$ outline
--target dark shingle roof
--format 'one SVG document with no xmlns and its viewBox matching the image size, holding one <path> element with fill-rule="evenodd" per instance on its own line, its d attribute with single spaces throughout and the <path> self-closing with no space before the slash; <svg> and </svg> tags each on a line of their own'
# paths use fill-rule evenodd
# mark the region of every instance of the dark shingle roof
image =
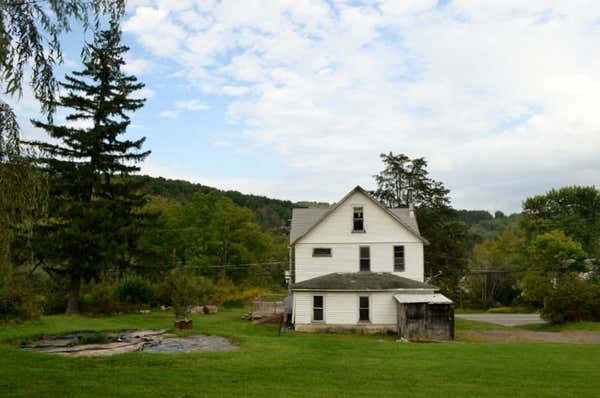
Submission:
<svg viewBox="0 0 600 398">
<path fill-rule="evenodd" d="M 290 232 L 290 242 L 294 242 L 298 238 L 307 232 L 330 208 L 294 208 L 292 211 L 292 218 Z"/>
<path fill-rule="evenodd" d="M 292 286 L 293 290 L 299 289 L 322 290 L 377 290 L 400 289 L 437 289 L 436 287 L 410 279 L 398 276 L 391 273 L 367 272 L 358 272 L 354 273 L 333 273 L 310 279 L 297 283 Z"/>
</svg>

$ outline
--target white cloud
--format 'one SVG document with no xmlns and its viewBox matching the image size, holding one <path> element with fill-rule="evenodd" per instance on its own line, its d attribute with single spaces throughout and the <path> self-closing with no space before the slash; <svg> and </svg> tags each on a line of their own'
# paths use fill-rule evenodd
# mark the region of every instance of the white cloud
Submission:
<svg viewBox="0 0 600 398">
<path fill-rule="evenodd" d="M 159 112 L 159 116 L 163 118 L 177 118 L 179 114 L 179 112 L 178 111 L 170 110 L 167 110 Z"/>
<path fill-rule="evenodd" d="M 177 101 L 175 104 L 176 108 L 183 110 L 190 111 L 203 111 L 209 109 L 208 105 L 196 100 L 189 100 L 185 101 Z"/>
<path fill-rule="evenodd" d="M 155 96 L 155 91 L 147 86 L 146 86 L 134 92 L 132 96 L 135 98 L 142 98 L 149 99 Z"/>
<path fill-rule="evenodd" d="M 358 182 L 365 184 L 380 167 L 378 153 L 390 150 L 428 158 L 434 177 L 441 179 L 452 189 L 457 206 L 499 208 L 516 211 L 525 196 L 556 186 L 575 183 L 593 183 L 600 180 L 600 121 L 596 94 L 600 89 L 600 52 L 596 51 L 600 35 L 600 3 L 585 1 L 501 0 L 480 2 L 453 0 L 440 7 L 435 0 L 379 1 L 364 5 L 346 2 L 290 1 L 207 2 L 147 1 L 130 7 L 130 16 L 124 25 L 153 55 L 174 61 L 192 85 L 210 93 L 220 93 L 228 98 L 228 118 L 241 126 L 240 136 L 251 140 L 257 148 L 276 153 L 291 166 L 297 180 L 293 198 L 334 200 Z"/>
<path fill-rule="evenodd" d="M 123 69 L 126 73 L 136 75 L 140 75 L 151 71 L 153 67 L 153 63 L 149 60 L 141 58 L 127 58 Z"/>
<path fill-rule="evenodd" d="M 209 106 L 197 100 L 186 100 L 184 101 L 176 101 L 174 105 L 175 105 L 175 109 L 165 110 L 160 112 L 159 116 L 163 118 L 177 118 L 182 111 L 187 111 L 192 112 L 203 111 L 209 109 Z"/>
</svg>

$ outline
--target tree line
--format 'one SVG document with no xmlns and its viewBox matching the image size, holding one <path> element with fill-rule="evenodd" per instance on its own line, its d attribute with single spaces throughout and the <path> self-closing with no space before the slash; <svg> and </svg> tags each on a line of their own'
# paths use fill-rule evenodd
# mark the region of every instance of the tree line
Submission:
<svg viewBox="0 0 600 398">
<path fill-rule="evenodd" d="M 137 175 L 139 164 L 149 155 L 142 136 L 134 139 L 125 136 L 131 115 L 145 103 L 135 95 L 144 84 L 122 70 L 127 47 L 122 44 L 118 20 L 123 11 L 123 2 L 100 0 L 85 2 L 71 0 L 64 2 L 1 2 L 0 65 L 5 93 L 14 94 L 21 90 L 27 65 L 33 65 L 31 84 L 48 118 L 32 121 L 50 140 L 21 141 L 16 116 L 5 102 L 0 103 L 0 318 L 25 317 L 42 310 L 76 312 L 85 309 L 115 311 L 121 302 L 150 305 L 190 294 L 207 301 L 228 295 L 238 300 L 241 289 L 259 286 L 275 288 L 283 286 L 283 272 L 287 267 L 287 230 L 292 207 L 326 206 L 317 202 L 294 203 L 231 191 L 221 191 L 201 185 Z M 500 212 L 458 211 L 451 206 L 449 189 L 429 175 L 426 159 L 391 153 L 382 154 L 383 170 L 374 177 L 377 188 L 372 195 L 389 207 L 415 206 L 422 235 L 432 243 L 425 250 L 425 277 L 461 305 L 479 308 L 526 305 L 539 310 L 552 321 L 598 319 L 600 298 L 598 259 L 600 248 L 600 192 L 594 187 L 565 187 L 525 200 L 521 214 L 506 216 Z M 95 31 L 94 40 L 83 47 L 82 68 L 57 81 L 53 74 L 53 65 L 61 56 L 58 38 L 75 20 Z M 57 107 L 67 110 L 66 123 L 57 123 L 52 116 Z M 9 45 L 20 40 L 29 45 L 31 50 Z M 100 29 L 102 19 L 109 17 L 108 28 Z"/>
<path fill-rule="evenodd" d="M 0 286 L 0 318 L 25 317 L 40 311 L 79 313 L 84 308 L 93 312 L 102 307 L 111 311 L 118 307 L 107 302 L 107 296 L 149 306 L 160 290 L 170 290 L 174 295 L 162 295 L 162 302 L 169 305 L 172 297 L 178 297 L 171 281 L 194 281 L 206 288 L 193 294 L 205 294 L 214 283 L 234 296 L 231 286 L 283 286 L 282 268 L 287 262 L 286 238 L 281 229 L 281 219 L 291 206 L 265 213 L 265 204 L 282 202 L 256 196 L 247 196 L 234 192 L 223 193 L 210 189 L 187 194 L 184 201 L 176 201 L 164 196 L 148 195 L 147 179 L 136 176 L 141 162 L 151 153 L 144 149 L 145 138 L 126 135 L 131 115 L 145 104 L 135 93 L 145 86 L 134 77 L 123 72 L 124 58 L 129 48 L 122 44 L 118 18 L 112 18 L 105 29 L 96 29 L 92 42 L 86 44 L 82 53 L 82 68 L 66 75 L 64 80 L 44 82 L 50 86 L 60 87 L 62 95 L 45 97 L 47 120 L 32 120 L 33 125 L 46 133 L 48 140 L 25 141 L 20 139 L 18 122 L 10 107 L 2 103 L 0 123 L 0 177 L 2 184 L 0 199 L 0 263 L 2 279 Z M 38 16 L 45 15 L 33 5 L 3 4 L 2 12 L 36 12 Z M 63 109 L 66 114 L 65 122 L 59 122 L 51 116 L 56 109 Z M 13 70 L 7 68 L 4 73 L 18 79 L 20 65 L 18 61 Z M 67 17 L 74 10 L 57 7 L 56 11 Z M 9 93 L 15 90 L 16 81 L 6 88 Z"/>
</svg>

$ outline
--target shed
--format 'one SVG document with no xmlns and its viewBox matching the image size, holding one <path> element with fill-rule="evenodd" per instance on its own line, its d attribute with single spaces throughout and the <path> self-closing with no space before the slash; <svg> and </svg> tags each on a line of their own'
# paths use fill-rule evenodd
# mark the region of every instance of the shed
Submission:
<svg viewBox="0 0 600 398">
<path fill-rule="evenodd" d="M 404 294 L 397 294 L 393 296 L 397 303 L 397 323 L 398 333 L 400 337 L 412 341 L 445 341 L 454 339 L 454 309 L 452 301 L 440 293 L 406 293 Z"/>
</svg>

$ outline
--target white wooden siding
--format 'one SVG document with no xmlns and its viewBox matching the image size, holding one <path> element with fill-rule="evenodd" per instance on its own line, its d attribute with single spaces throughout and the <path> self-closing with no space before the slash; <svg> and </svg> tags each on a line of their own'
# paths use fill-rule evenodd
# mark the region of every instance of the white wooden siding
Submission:
<svg viewBox="0 0 600 398">
<path fill-rule="evenodd" d="M 304 280 L 335 272 L 359 272 L 359 246 L 370 246 L 371 262 L 371 272 L 393 272 L 393 245 L 405 245 L 405 271 L 396 273 L 397 275 L 423 282 L 424 273 L 423 268 L 423 242 L 360 192 L 356 192 L 321 223 L 297 242 L 295 246 L 295 282 L 300 282 Z M 363 207 L 365 233 L 353 233 L 353 207 Z M 332 248 L 332 257 L 312 257 L 312 249 L 317 247 Z"/>
<path fill-rule="evenodd" d="M 324 297 L 324 319 L 322 323 L 330 325 L 356 325 L 359 321 L 359 297 L 364 296 L 370 296 L 370 323 L 376 325 L 396 325 L 396 304 L 393 297 L 396 292 L 294 292 L 294 321 L 296 325 L 308 324 L 313 323 L 312 318 L 312 310 L 313 296 L 320 295 Z"/>
<path fill-rule="evenodd" d="M 373 242 L 361 244 L 349 243 L 321 244 L 317 245 L 300 243 L 295 246 L 296 282 L 300 282 L 304 280 L 335 272 L 359 272 L 359 246 L 370 246 L 371 272 L 391 272 L 400 276 L 419 281 L 423 281 L 423 247 L 421 243 L 408 242 L 378 243 Z M 405 272 L 394 272 L 393 246 L 402 244 L 405 248 Z M 312 248 L 317 247 L 330 247 L 332 251 L 332 257 L 312 257 Z"/>
</svg>

